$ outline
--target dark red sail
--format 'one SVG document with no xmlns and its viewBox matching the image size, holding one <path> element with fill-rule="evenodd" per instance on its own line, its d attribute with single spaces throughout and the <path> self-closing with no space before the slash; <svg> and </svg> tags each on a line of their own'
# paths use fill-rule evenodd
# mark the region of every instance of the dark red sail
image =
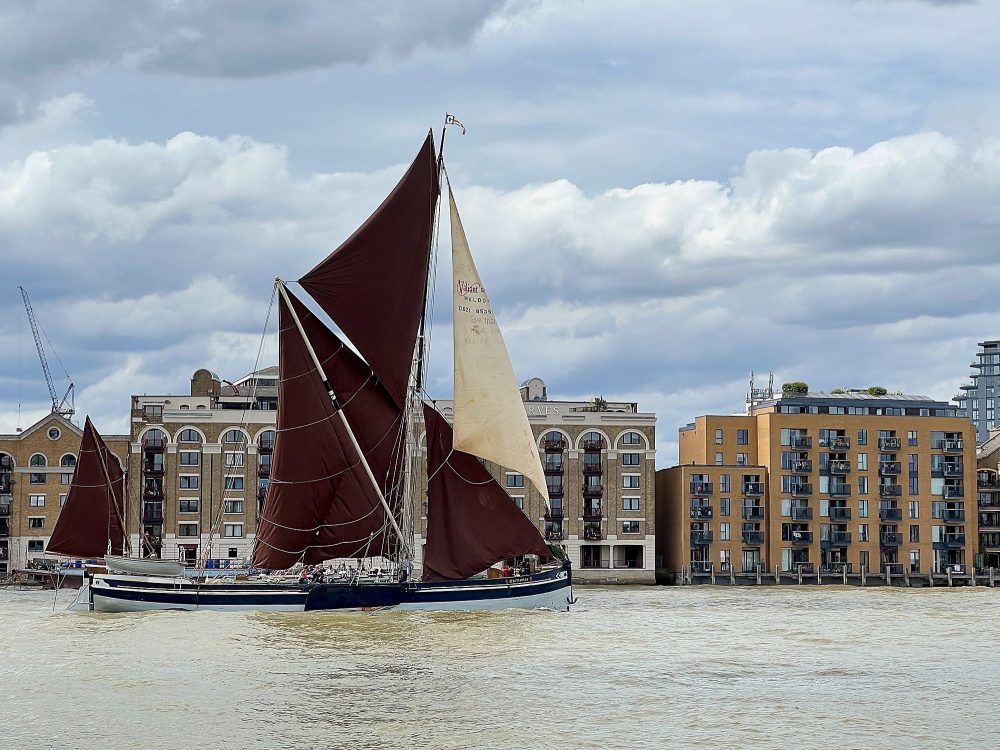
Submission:
<svg viewBox="0 0 1000 750">
<path fill-rule="evenodd" d="M 466 578 L 506 558 L 527 554 L 549 556 L 551 552 L 534 525 L 474 455 L 452 450 L 452 428 L 434 408 L 424 404 L 424 415 L 426 427 L 428 487 L 427 536 L 423 567 L 423 580 L 456 580 Z"/>
<path fill-rule="evenodd" d="M 128 547 L 124 526 L 124 473 L 118 460 L 110 451 L 88 417 L 85 422 L 81 445 L 71 486 L 47 547 L 48 552 L 84 558 L 102 558 L 109 551 L 120 556 Z"/>
<path fill-rule="evenodd" d="M 415 344 L 424 301 L 435 209 L 439 193 L 438 173 L 432 134 L 428 135 L 415 160 L 389 196 L 354 234 L 324 260 L 300 279 L 300 283 L 331 317 L 368 362 L 398 406 L 404 407 Z"/>
<path fill-rule="evenodd" d="M 283 296 L 279 308 L 279 376 L 277 434 L 265 507 L 259 521 L 253 564 L 269 569 L 285 569 L 300 560 L 310 563 L 332 558 L 393 554 L 398 541 L 390 530 L 387 515 L 329 395 Z M 309 315 L 309 340 L 325 370 L 343 354 L 341 341 Z M 340 372 L 350 369 L 339 365 L 330 369 Z M 376 431 L 387 419 L 374 422 Z M 294 303 L 297 311 L 303 311 L 302 304 Z M 378 470 L 388 477 L 385 467 Z"/>
</svg>

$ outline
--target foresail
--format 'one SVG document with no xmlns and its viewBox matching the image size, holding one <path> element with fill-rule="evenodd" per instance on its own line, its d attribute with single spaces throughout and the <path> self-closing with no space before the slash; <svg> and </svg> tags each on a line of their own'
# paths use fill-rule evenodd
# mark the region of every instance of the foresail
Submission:
<svg viewBox="0 0 1000 750">
<path fill-rule="evenodd" d="M 124 527 L 124 473 L 117 458 L 110 451 L 88 417 L 85 422 L 81 445 L 71 485 L 47 546 L 46 552 L 84 558 L 101 558 L 110 550 L 112 554 L 122 554 L 126 547 Z"/>
<path fill-rule="evenodd" d="M 323 377 L 319 374 L 284 296 L 280 295 L 279 320 L 279 385 L 276 439 L 269 486 L 259 523 L 254 554 L 255 566 L 282 570 L 301 560 L 310 563 L 333 558 L 392 554 L 399 542 L 389 531 L 387 515 L 329 395 Z M 300 321 L 327 376 L 337 372 L 342 384 L 360 377 L 348 361 L 344 344 L 309 313 Z M 360 428 L 357 436 L 364 452 L 367 441 L 373 470 L 389 487 L 396 479 L 387 459 L 379 463 L 374 437 L 394 440 L 394 414 L 372 409 L 372 421 Z M 354 398 L 392 403 L 387 394 L 366 387 L 356 393 L 341 393 L 343 404 Z M 303 305 L 289 295 L 296 311 L 307 313 Z"/>
<path fill-rule="evenodd" d="M 428 484 L 427 535 L 423 564 L 423 580 L 456 580 L 466 578 L 506 558 L 528 554 L 547 556 L 552 554 L 535 526 L 475 456 L 453 449 L 453 431 L 445 419 L 433 407 L 424 404 L 426 432 Z"/>
<path fill-rule="evenodd" d="M 453 195 L 449 188 L 453 268 L 453 301 L 455 376 L 454 418 L 455 448 L 490 460 L 527 477 L 547 502 L 547 487 L 536 444 L 520 396 L 510 359 L 490 302 L 473 260 Z"/>
<path fill-rule="evenodd" d="M 429 134 L 411 166 L 392 192 L 364 224 L 328 257 L 300 279 L 301 284 L 354 344 L 400 407 L 405 407 L 415 344 L 424 302 L 435 210 L 439 192 L 438 170 L 434 150 L 433 137 Z"/>
</svg>

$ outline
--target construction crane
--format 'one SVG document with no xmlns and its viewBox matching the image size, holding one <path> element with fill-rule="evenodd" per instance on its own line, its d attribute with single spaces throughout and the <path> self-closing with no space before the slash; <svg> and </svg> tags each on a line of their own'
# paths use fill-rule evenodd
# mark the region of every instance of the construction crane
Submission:
<svg viewBox="0 0 1000 750">
<path fill-rule="evenodd" d="M 74 383 L 70 380 L 68 388 L 62 399 L 59 399 L 48 364 L 41 337 L 38 323 L 33 311 L 27 292 L 23 287 L 19 286 L 28 319 L 52 402 L 52 412 L 68 418 L 75 413 L 74 400 Z M 69 376 L 63 367 L 64 374 L 69 381 Z"/>
</svg>

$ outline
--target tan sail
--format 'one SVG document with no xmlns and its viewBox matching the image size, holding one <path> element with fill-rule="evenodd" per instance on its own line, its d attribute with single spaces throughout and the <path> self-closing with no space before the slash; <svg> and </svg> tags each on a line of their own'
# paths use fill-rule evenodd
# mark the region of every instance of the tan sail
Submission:
<svg viewBox="0 0 1000 750">
<path fill-rule="evenodd" d="M 490 302 L 472 258 L 453 194 L 449 190 L 452 243 L 455 382 L 454 417 L 454 448 L 487 459 L 524 475 L 548 501 L 547 489 L 542 466 L 506 348 Z"/>
</svg>

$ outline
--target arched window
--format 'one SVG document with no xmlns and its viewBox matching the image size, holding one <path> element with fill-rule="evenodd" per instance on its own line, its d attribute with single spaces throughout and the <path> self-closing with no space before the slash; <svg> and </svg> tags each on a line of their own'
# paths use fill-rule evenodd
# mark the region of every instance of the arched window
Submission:
<svg viewBox="0 0 1000 750">
<path fill-rule="evenodd" d="M 71 468 L 76 466 L 76 457 L 72 454 L 66 454 L 61 457 L 60 462 L 60 466 L 63 467 Z"/>
<path fill-rule="evenodd" d="M 621 442 L 623 445 L 634 446 L 642 444 L 642 436 L 637 432 L 631 431 L 626 433 L 621 437 Z"/>
<path fill-rule="evenodd" d="M 545 450 L 550 451 L 560 451 L 566 448 L 566 442 L 562 433 L 553 430 L 544 434 L 542 438 L 542 445 Z"/>
<path fill-rule="evenodd" d="M 276 434 L 276 430 L 265 430 L 260 435 L 258 439 L 258 446 L 264 450 L 273 450 L 275 444 Z"/>
<path fill-rule="evenodd" d="M 6 453 L 0 452 L 0 472 L 13 470 L 14 466 L 14 460 L 12 456 Z"/>
<path fill-rule="evenodd" d="M 190 442 L 197 443 L 201 442 L 201 436 L 196 430 L 189 428 L 181 430 L 178 436 L 178 442 Z"/>
<path fill-rule="evenodd" d="M 222 442 L 227 443 L 245 443 L 245 436 L 243 432 L 238 429 L 230 429 L 224 433 Z"/>
<path fill-rule="evenodd" d="M 42 454 L 38 453 L 31 456 L 28 464 L 32 467 L 47 467 L 47 458 Z"/>
<path fill-rule="evenodd" d="M 582 446 L 584 450 L 602 450 L 606 447 L 604 439 L 602 435 L 595 431 L 589 431 L 582 436 Z"/>
</svg>

